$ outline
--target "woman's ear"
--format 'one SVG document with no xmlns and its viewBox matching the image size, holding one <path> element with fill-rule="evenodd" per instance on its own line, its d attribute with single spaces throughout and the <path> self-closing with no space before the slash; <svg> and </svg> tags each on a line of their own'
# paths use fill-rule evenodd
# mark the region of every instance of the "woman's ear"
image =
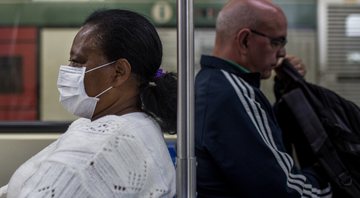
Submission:
<svg viewBox="0 0 360 198">
<path fill-rule="evenodd" d="M 114 87 L 116 87 L 122 85 L 124 82 L 128 80 L 131 74 L 131 66 L 127 59 L 121 58 L 122 59 L 118 59 L 115 63 L 115 70 Z"/>
</svg>

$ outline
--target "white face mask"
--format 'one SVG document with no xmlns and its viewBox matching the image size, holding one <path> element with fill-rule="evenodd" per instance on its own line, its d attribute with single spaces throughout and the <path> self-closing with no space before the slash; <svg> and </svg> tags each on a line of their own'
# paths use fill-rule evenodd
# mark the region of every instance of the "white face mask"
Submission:
<svg viewBox="0 0 360 198">
<path fill-rule="evenodd" d="M 60 93 L 60 101 L 64 108 L 68 111 L 74 115 L 81 117 L 88 118 L 88 119 L 92 118 L 95 108 L 100 96 L 112 88 L 111 86 L 100 93 L 94 97 L 90 97 L 86 94 L 84 86 L 84 81 L 85 73 L 87 73 L 95 70 L 112 64 L 117 61 L 112 61 L 114 62 L 107 63 L 96 67 L 86 71 L 86 67 L 77 67 L 62 65 L 60 66 L 58 79 L 57 84 L 58 89 Z"/>
</svg>

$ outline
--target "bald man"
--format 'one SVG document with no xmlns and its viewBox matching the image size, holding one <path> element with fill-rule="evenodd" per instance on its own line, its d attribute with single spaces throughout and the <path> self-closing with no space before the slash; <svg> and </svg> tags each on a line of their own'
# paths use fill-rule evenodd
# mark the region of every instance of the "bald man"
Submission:
<svg viewBox="0 0 360 198">
<path fill-rule="evenodd" d="M 251 197 L 261 198 L 268 197 L 331 197 L 332 193 L 328 182 L 321 179 L 314 169 L 300 170 L 294 167 L 293 159 L 286 153 L 282 140 L 282 133 L 275 118 L 271 105 L 259 88 L 261 79 L 269 78 L 272 70 L 286 55 L 285 49 L 287 33 L 287 22 L 283 11 L 277 6 L 266 0 L 230 0 L 219 13 L 216 24 L 216 36 L 215 45 L 212 56 L 203 55 L 201 59 L 201 69 L 196 78 L 195 85 L 195 130 L 196 154 L 198 163 L 197 170 L 197 192 L 199 198 L 204 197 L 210 198 Z"/>
</svg>

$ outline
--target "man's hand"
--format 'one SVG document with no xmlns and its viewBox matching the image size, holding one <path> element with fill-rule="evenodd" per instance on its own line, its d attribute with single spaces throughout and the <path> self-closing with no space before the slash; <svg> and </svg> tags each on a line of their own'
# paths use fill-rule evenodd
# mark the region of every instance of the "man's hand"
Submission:
<svg viewBox="0 0 360 198">
<path fill-rule="evenodd" d="M 304 64 L 300 58 L 292 55 L 287 55 L 286 58 L 294 67 L 299 73 L 300 75 L 304 77 L 306 73 L 306 69 Z"/>
<path fill-rule="evenodd" d="M 283 60 L 286 59 L 288 60 L 290 64 L 294 66 L 294 67 L 301 76 L 304 77 L 306 73 L 306 68 L 304 64 L 300 58 L 296 56 L 292 55 L 286 55 L 286 57 L 282 58 L 280 58 L 276 67 L 275 66 L 275 71 L 280 79 L 281 77 L 281 72 L 280 72 L 282 65 Z"/>
</svg>

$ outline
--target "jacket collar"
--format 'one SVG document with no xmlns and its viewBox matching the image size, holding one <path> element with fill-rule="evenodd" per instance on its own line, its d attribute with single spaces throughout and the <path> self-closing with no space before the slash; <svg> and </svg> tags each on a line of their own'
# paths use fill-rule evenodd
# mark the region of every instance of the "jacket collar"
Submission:
<svg viewBox="0 0 360 198">
<path fill-rule="evenodd" d="M 200 62 L 202 68 L 208 68 L 221 69 L 240 77 L 253 86 L 259 88 L 260 86 L 260 73 L 247 73 L 238 67 L 237 67 L 231 63 L 223 59 L 214 56 L 202 55 Z"/>
</svg>

